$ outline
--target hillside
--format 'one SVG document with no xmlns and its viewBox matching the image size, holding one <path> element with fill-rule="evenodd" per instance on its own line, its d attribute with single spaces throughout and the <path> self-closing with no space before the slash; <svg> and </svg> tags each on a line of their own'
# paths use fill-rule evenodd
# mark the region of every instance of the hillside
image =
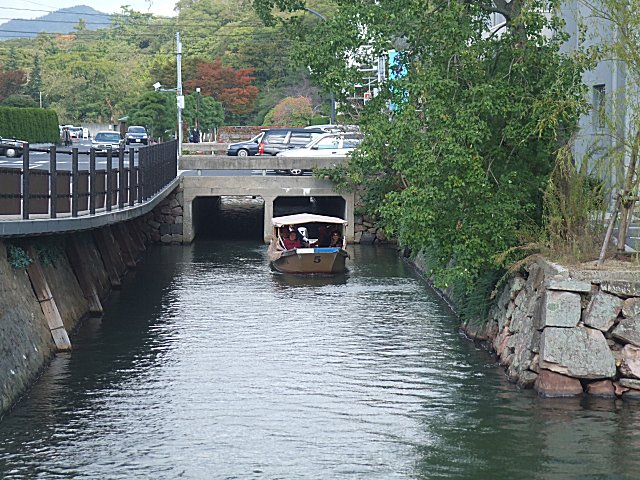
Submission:
<svg viewBox="0 0 640 480">
<path fill-rule="evenodd" d="M 95 30 L 107 27 L 110 21 L 109 15 L 98 11 L 88 6 L 82 5 L 62 9 L 34 19 L 14 19 L 0 25 L 0 41 L 4 40 L 20 38 L 31 38 L 36 36 L 39 32 L 60 33 L 68 33 L 73 31 L 80 19 L 85 19 L 87 30 Z"/>
</svg>

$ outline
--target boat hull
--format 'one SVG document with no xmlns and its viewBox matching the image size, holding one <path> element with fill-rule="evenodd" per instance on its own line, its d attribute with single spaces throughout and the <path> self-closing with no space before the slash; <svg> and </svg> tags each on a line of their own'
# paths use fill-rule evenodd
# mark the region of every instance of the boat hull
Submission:
<svg viewBox="0 0 640 480">
<path fill-rule="evenodd" d="M 271 260 L 272 267 L 279 272 L 284 273 L 311 274 L 315 273 L 326 274 L 343 273 L 346 269 L 346 260 L 348 253 L 344 250 L 340 248 L 301 248 L 285 251 L 276 259 Z"/>
</svg>

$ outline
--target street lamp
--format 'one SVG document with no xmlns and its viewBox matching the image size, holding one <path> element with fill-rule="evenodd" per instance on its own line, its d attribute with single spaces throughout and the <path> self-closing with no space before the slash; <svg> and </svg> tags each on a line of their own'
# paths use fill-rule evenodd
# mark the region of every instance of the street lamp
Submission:
<svg viewBox="0 0 640 480">
<path fill-rule="evenodd" d="M 335 97 L 333 91 L 330 93 L 331 99 L 331 108 L 330 123 L 335 126 L 336 116 Z M 314 10 L 310 8 L 306 7 L 305 6 L 305 10 L 312 14 L 317 16 L 323 20 L 323 22 L 327 20 L 325 16 Z"/>
</svg>

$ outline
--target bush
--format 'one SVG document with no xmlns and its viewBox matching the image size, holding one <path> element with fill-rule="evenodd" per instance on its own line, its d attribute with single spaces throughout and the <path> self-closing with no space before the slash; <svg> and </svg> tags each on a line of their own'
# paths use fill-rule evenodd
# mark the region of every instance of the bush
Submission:
<svg viewBox="0 0 640 480">
<path fill-rule="evenodd" d="M 57 143 L 60 137 L 58 116 L 56 112 L 50 109 L 30 108 L 0 107 L 0 137 L 16 138 L 27 141 L 31 143 L 40 142 L 48 142 Z"/>
</svg>

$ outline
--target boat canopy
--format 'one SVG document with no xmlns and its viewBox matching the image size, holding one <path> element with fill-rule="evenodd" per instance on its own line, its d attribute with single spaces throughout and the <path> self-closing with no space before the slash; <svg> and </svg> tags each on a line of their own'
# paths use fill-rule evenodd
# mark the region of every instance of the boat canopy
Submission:
<svg viewBox="0 0 640 480">
<path fill-rule="evenodd" d="M 272 220 L 274 227 L 278 227 L 290 225 L 297 225 L 309 223 L 339 224 L 346 225 L 348 222 L 340 218 L 307 213 L 302 213 L 287 216 L 275 217 Z"/>
</svg>

